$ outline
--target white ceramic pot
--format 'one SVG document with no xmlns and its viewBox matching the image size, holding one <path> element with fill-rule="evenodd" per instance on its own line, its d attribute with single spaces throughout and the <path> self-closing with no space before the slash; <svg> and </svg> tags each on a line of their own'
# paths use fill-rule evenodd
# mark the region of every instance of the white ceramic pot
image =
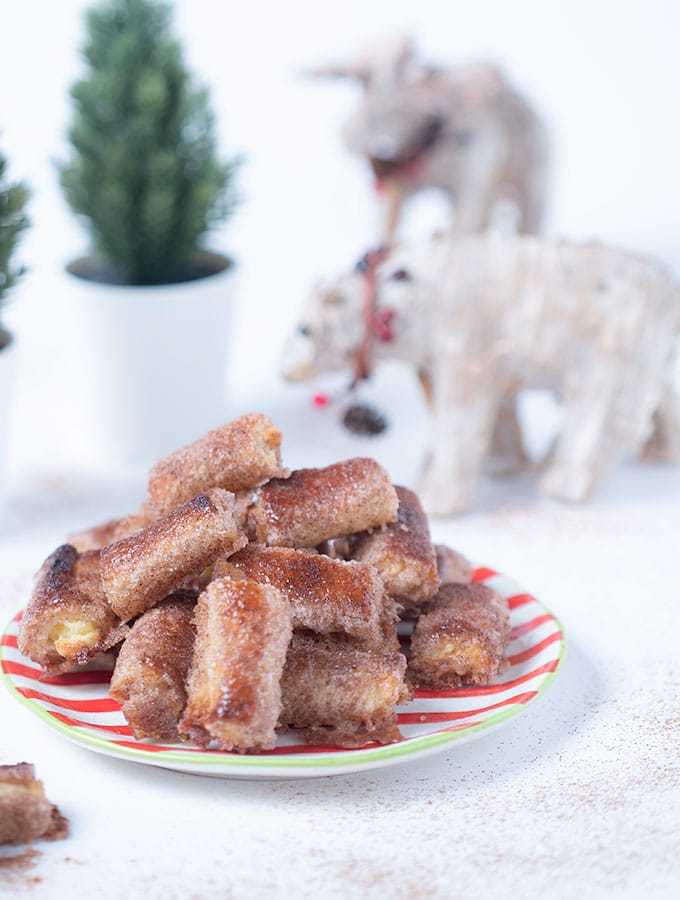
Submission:
<svg viewBox="0 0 680 900">
<path fill-rule="evenodd" d="M 112 465 L 147 465 L 163 455 L 191 441 L 225 421 L 225 370 L 229 330 L 233 303 L 234 266 L 225 258 L 210 253 L 203 256 L 214 269 L 222 265 L 221 271 L 192 281 L 156 286 L 128 286 L 97 282 L 72 274 L 81 270 L 87 261 L 78 261 L 68 266 L 73 318 L 72 337 L 75 343 L 75 386 L 79 401 L 88 449 L 101 464 Z"/>
<path fill-rule="evenodd" d="M 0 329 L 0 507 L 3 501 L 5 482 L 5 465 L 9 434 L 9 424 L 10 394 L 14 364 L 15 344 L 10 334 Z"/>
</svg>

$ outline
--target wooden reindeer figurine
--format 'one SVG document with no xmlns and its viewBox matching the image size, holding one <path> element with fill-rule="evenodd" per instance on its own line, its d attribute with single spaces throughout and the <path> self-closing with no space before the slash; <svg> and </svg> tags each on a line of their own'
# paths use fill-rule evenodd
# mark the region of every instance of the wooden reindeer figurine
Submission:
<svg viewBox="0 0 680 900">
<path fill-rule="evenodd" d="M 384 238 L 389 240 L 395 232 L 404 201 L 409 195 L 426 188 L 439 188 L 449 197 L 454 210 L 453 227 L 456 234 L 478 233 L 487 229 L 499 201 L 509 201 L 516 206 L 518 232 L 538 233 L 543 219 L 547 156 L 546 132 L 538 116 L 492 63 L 452 68 L 436 68 L 419 61 L 409 40 L 402 39 L 376 46 L 348 63 L 319 67 L 310 73 L 318 77 L 343 77 L 356 79 L 364 89 L 361 103 L 344 128 L 347 147 L 368 159 L 376 178 L 376 185 L 386 204 Z"/>
</svg>

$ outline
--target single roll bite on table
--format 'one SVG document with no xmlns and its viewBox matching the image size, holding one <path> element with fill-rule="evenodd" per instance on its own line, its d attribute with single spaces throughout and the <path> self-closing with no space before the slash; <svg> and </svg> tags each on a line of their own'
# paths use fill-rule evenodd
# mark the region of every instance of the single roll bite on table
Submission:
<svg viewBox="0 0 680 900">
<path fill-rule="evenodd" d="M 49 675 L 85 665 L 100 651 L 118 653 L 110 688 L 135 738 L 162 741 L 191 740 L 206 748 L 254 754 L 275 747 L 278 733 L 292 728 L 308 743 L 351 748 L 400 740 L 396 707 L 409 701 L 415 687 L 436 689 L 491 682 L 500 671 L 509 634 L 507 604 L 492 590 L 469 584 L 473 566 L 454 549 L 432 545 L 427 519 L 414 492 L 395 485 L 375 459 L 355 458 L 320 468 L 287 471 L 280 460 L 281 435 L 267 416 L 253 413 L 225 425 L 157 463 L 150 472 L 148 496 L 137 513 L 78 533 L 50 556 L 37 575 L 32 597 L 20 626 L 19 647 Z M 413 624 L 411 648 L 397 637 L 400 618 Z"/>
</svg>

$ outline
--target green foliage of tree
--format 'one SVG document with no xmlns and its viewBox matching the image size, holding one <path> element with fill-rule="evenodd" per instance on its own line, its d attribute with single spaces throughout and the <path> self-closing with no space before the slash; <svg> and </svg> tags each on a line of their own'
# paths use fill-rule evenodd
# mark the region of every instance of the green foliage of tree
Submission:
<svg viewBox="0 0 680 900">
<path fill-rule="evenodd" d="M 28 198 L 28 191 L 24 184 L 17 183 L 13 184 L 9 183 L 7 175 L 7 160 L 0 154 L 0 313 L 7 293 L 11 290 L 24 271 L 23 267 L 13 265 L 12 259 L 20 238 L 21 233 L 28 227 L 29 221 L 25 213 L 25 208 Z"/>
<path fill-rule="evenodd" d="M 226 218 L 234 206 L 233 179 L 236 161 L 221 162 L 217 157 L 214 124 L 207 91 L 196 87 L 185 67 L 179 43 L 172 37 L 170 7 L 152 0 L 110 0 L 93 8 L 87 13 L 86 77 L 76 83 L 71 91 L 75 112 L 69 136 L 74 152 L 70 161 L 61 167 L 61 183 L 72 211 L 85 217 L 96 250 L 116 269 L 120 279 L 131 284 L 156 284 L 180 280 L 203 235 L 215 223 Z"/>
</svg>

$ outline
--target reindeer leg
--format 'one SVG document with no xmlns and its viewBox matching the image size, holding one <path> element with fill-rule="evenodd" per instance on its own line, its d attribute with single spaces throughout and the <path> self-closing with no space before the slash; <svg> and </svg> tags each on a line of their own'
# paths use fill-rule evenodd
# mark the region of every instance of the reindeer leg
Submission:
<svg viewBox="0 0 680 900">
<path fill-rule="evenodd" d="M 519 212 L 518 233 L 523 234 L 538 234 L 541 232 L 544 219 L 545 209 L 545 204 L 543 186 L 539 185 L 535 186 L 525 185 L 519 202 Z"/>
<path fill-rule="evenodd" d="M 433 396 L 432 379 L 428 370 L 424 369 L 420 369 L 418 372 L 418 376 L 421 387 L 423 391 L 424 397 L 429 410 L 432 411 L 433 407 Z"/>
<path fill-rule="evenodd" d="M 517 412 L 517 390 L 510 390 L 503 395 L 493 433 L 491 455 L 489 463 L 489 471 L 496 475 L 502 475 L 514 473 L 521 469 L 528 460 L 524 445 L 521 427 Z"/>
<path fill-rule="evenodd" d="M 433 515 L 450 515 L 468 508 L 473 499 L 477 481 L 487 459 L 493 426 L 500 399 L 496 385 L 486 375 L 471 377 L 470 370 L 445 367 L 433 375 L 433 447 L 419 486 L 419 493 L 426 510 Z"/>
<path fill-rule="evenodd" d="M 406 193 L 403 184 L 397 179 L 384 179 L 382 190 L 385 200 L 384 238 L 387 243 L 391 242 L 395 234 Z"/>
<path fill-rule="evenodd" d="M 480 233 L 487 229 L 490 212 L 488 208 L 489 203 L 482 199 L 485 193 L 480 193 L 468 187 L 459 193 L 455 207 L 455 211 L 453 232 L 455 236 Z"/>
<path fill-rule="evenodd" d="M 625 426 L 615 409 L 617 396 L 621 383 L 621 377 L 617 367 L 608 367 L 600 360 L 591 367 L 587 367 L 565 387 L 565 415 L 563 425 L 548 466 L 540 482 L 541 491 L 562 500 L 578 502 L 588 498 L 603 475 L 623 454 L 627 446 Z"/>
<path fill-rule="evenodd" d="M 473 153 L 469 153 L 465 159 L 461 161 L 459 189 L 456 194 L 453 235 L 476 234 L 488 230 L 499 193 L 497 147 L 487 145 L 480 148 L 476 146 Z"/>
<path fill-rule="evenodd" d="M 670 380 L 665 386 L 659 403 L 653 415 L 652 426 L 652 432 L 641 451 L 641 458 L 647 461 L 658 462 L 680 462 L 680 396 Z"/>
</svg>

